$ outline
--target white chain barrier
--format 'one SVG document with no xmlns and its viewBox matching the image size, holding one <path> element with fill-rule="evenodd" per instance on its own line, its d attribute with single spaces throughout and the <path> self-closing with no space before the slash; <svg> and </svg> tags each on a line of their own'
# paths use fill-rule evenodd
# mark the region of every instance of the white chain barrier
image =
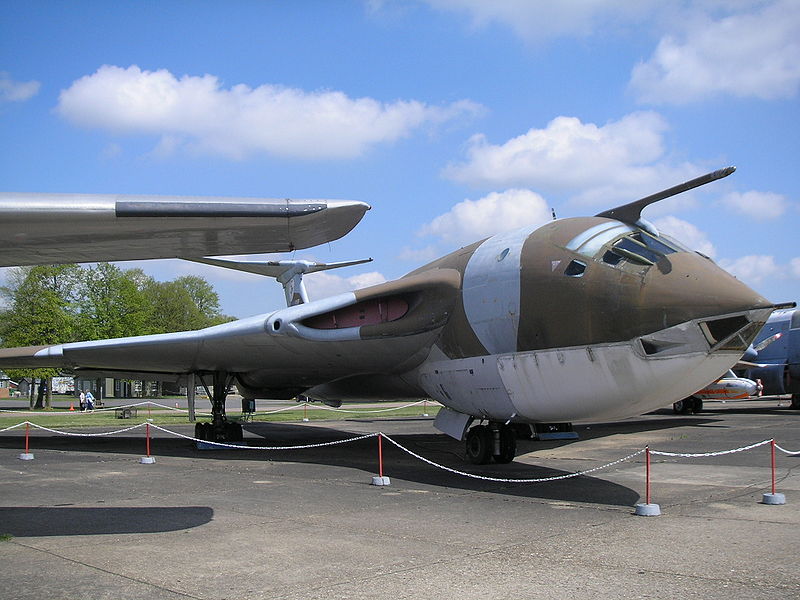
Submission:
<svg viewBox="0 0 800 600">
<path fill-rule="evenodd" d="M 758 447 L 771 443 L 773 439 L 768 439 L 763 441 L 746 446 L 728 450 L 704 453 L 678 453 L 650 450 L 650 455 L 656 455 L 672 457 L 689 458 L 714 457 L 746 451 Z"/>
<path fill-rule="evenodd" d="M 386 439 L 400 449 L 417 459 L 442 470 L 470 478 L 488 481 L 504 483 L 534 483 L 554 481 L 572 478 L 591 473 L 619 464 L 645 452 L 644 448 L 627 456 L 607 464 L 582 471 L 555 476 L 540 478 L 518 479 L 500 478 L 477 475 L 454 469 L 434 462 L 418 454 L 403 446 L 385 434 L 380 434 Z"/>
<path fill-rule="evenodd" d="M 240 443 L 233 444 L 220 442 L 216 442 L 204 440 L 187 435 L 156 425 L 150 424 L 151 427 L 168 434 L 194 442 L 227 448 L 249 450 L 294 450 L 316 448 L 331 446 L 353 442 L 378 436 L 380 433 L 373 433 L 346 439 L 320 443 L 301 445 L 277 446 L 251 446 Z"/>
<path fill-rule="evenodd" d="M 800 455 L 800 451 L 790 451 L 783 448 L 779 445 L 776 442 L 775 447 L 775 448 L 788 455 Z"/>
<path fill-rule="evenodd" d="M 405 405 L 383 409 L 371 409 L 351 410 L 332 407 L 324 405 L 314 406 L 310 403 L 301 403 L 267 411 L 255 411 L 252 415 L 267 415 L 306 408 L 310 408 L 314 410 L 325 410 L 335 412 L 359 414 L 383 413 L 397 411 L 427 403 L 435 407 L 438 403 L 428 400 L 423 400 Z M 120 409 L 136 408 L 144 406 L 167 410 L 175 412 L 188 413 L 188 409 L 170 406 L 151 401 L 140 402 L 112 407 L 97 408 L 90 411 L 71 410 L 55 413 L 60 416 L 86 414 L 108 412 Z M 4 413 L 24 415 L 41 415 L 42 411 L 0 409 L 0 413 Z M 212 416 L 206 412 L 195 412 L 200 416 Z"/>
<path fill-rule="evenodd" d="M 281 446 L 252 446 L 241 443 L 230 443 L 207 441 L 150 423 L 142 423 L 114 431 L 91 433 L 69 432 L 50 428 L 28 421 L 24 421 L 0 430 L 0 433 L 12 430 L 27 425 L 40 430 L 59 435 L 78 437 L 105 437 L 128 432 L 147 426 L 167 434 L 193 442 L 215 447 L 248 450 L 274 451 L 312 449 L 340 445 L 377 437 L 384 438 L 396 447 L 414 458 L 438 469 L 468 478 L 499 483 L 541 483 L 568 479 L 591 474 L 617 465 L 630 460 L 646 452 L 646 447 L 614 461 L 588 469 L 556 476 L 536 478 L 503 478 L 478 475 L 451 468 L 426 458 L 404 446 L 389 436 L 381 432 L 371 433 L 341 440 L 309 444 Z M 680 458 L 690 458 L 713 457 L 742 452 L 772 443 L 772 438 L 749 445 L 729 450 L 703 453 L 680 453 L 649 450 L 651 455 Z M 788 451 L 776 443 L 774 447 L 789 455 L 799 455 L 800 451 Z"/>
</svg>

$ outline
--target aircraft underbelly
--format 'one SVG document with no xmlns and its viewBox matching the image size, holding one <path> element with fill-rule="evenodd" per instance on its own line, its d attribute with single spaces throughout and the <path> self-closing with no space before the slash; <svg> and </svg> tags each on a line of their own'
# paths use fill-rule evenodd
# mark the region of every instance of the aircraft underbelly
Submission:
<svg viewBox="0 0 800 600">
<path fill-rule="evenodd" d="M 685 354 L 655 359 L 643 357 L 634 351 L 631 343 L 545 351 L 517 353 L 497 357 L 498 368 L 505 387 L 519 415 L 525 418 L 542 422 L 567 422 L 605 420 L 632 417 L 671 404 L 705 385 L 736 359 L 728 355 Z"/>
<path fill-rule="evenodd" d="M 608 420 L 635 416 L 670 404 L 693 393 L 715 379 L 736 361 L 736 355 L 694 352 L 659 358 L 648 358 L 635 351 L 632 342 L 581 347 L 500 354 L 474 358 L 428 362 L 420 371 L 420 383 L 426 392 L 446 406 L 462 413 L 498 421 L 517 420 L 536 422 L 570 422 Z"/>
</svg>

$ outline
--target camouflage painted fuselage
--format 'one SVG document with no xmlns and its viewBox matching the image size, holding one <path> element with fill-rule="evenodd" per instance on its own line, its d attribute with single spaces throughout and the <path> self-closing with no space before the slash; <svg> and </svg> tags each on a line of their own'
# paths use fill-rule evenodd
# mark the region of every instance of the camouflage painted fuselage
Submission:
<svg viewBox="0 0 800 600">
<path fill-rule="evenodd" d="M 426 361 L 403 380 L 416 382 L 428 394 L 456 411 L 493 420 L 552 421 L 556 422 L 616 418 L 636 415 L 675 402 L 715 380 L 736 362 L 770 314 L 773 305 L 702 255 L 684 248 L 674 241 L 610 219 L 595 217 L 558 220 L 537 229 L 523 229 L 498 235 L 464 248 L 422 268 L 410 275 L 441 269 L 452 269 L 463 275 L 461 289 L 449 319 Z"/>
</svg>

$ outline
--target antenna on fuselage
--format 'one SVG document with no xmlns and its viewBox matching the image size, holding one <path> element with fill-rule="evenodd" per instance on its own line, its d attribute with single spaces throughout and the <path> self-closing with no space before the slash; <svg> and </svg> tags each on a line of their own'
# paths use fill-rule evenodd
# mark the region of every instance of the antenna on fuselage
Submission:
<svg viewBox="0 0 800 600">
<path fill-rule="evenodd" d="M 332 263 L 321 263 L 303 260 L 290 260 L 250 262 L 208 258 L 199 258 L 195 259 L 184 259 L 194 262 L 231 269 L 275 278 L 283 287 L 288 307 L 308 302 L 309 298 L 303 280 L 303 274 L 312 273 L 371 262 L 372 258 Z"/>
<path fill-rule="evenodd" d="M 552 218 L 554 221 L 557 220 L 556 213 L 555 209 L 552 206 L 551 209 Z"/>
</svg>

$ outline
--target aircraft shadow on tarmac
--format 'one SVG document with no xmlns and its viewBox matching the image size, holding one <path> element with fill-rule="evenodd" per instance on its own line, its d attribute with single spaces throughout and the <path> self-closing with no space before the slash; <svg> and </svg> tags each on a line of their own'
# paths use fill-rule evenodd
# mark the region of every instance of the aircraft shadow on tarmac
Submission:
<svg viewBox="0 0 800 600">
<path fill-rule="evenodd" d="M 58 507 L 0 507 L 0 533 L 12 535 L 16 537 L 123 534 L 130 533 L 153 533 L 175 531 L 193 528 L 207 523 L 212 520 L 214 512 L 212 508 L 200 506 L 156 507 Z"/>
<path fill-rule="evenodd" d="M 540 483 L 502 483 L 469 478 L 430 466 L 409 455 L 385 440 L 383 444 L 384 474 L 392 479 L 461 490 L 489 492 L 508 496 L 624 506 L 632 506 L 639 501 L 641 492 L 603 479 L 603 473 Z M 365 486 L 378 471 L 376 438 L 319 448 L 279 450 L 197 450 L 191 442 L 178 438 L 159 436 L 151 441 L 153 456 L 233 460 L 276 461 L 357 469 L 365 472 Z M 470 465 L 465 462 L 463 444 L 432 429 L 431 433 L 391 434 L 392 439 L 427 459 L 451 468 L 481 476 L 509 479 L 522 479 L 556 477 L 570 472 L 515 461 L 509 464 Z M 256 422 L 244 424 L 244 430 L 256 438 L 247 436 L 250 446 L 290 446 L 321 443 L 357 437 L 357 433 L 306 424 Z M 80 438 L 51 435 L 31 436 L 31 452 L 41 449 L 142 455 L 144 448 L 143 437 L 126 436 L 99 438 Z M 650 418 L 578 427 L 581 439 L 586 440 L 615 435 L 690 426 L 713 426 L 719 420 L 695 416 L 676 417 L 665 411 L 660 411 Z M 519 440 L 518 455 L 549 450 L 581 441 L 533 441 Z M 20 448 L 20 435 L 0 435 L 0 448 Z M 358 424 L 375 423 L 374 431 L 380 430 L 384 419 L 357 419 Z M 576 463 L 576 470 L 600 465 L 599 459 L 591 463 Z M 609 460 L 620 458 L 632 449 L 621 443 L 619 455 Z M 390 419 L 402 423 L 420 418 Z"/>
</svg>

